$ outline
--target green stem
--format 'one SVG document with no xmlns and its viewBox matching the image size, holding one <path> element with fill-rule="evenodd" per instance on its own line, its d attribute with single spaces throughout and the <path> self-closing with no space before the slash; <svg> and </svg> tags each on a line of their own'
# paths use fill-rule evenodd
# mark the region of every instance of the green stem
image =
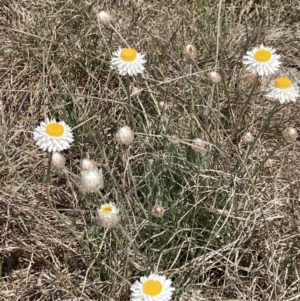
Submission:
<svg viewBox="0 0 300 301">
<path fill-rule="evenodd" d="M 131 127 L 133 131 L 136 131 L 136 127 L 135 120 L 133 114 L 133 108 L 131 100 L 130 85 L 130 79 L 128 75 L 125 80 L 125 87 L 128 100 L 129 104 L 129 109 L 130 119 Z"/>
<path fill-rule="evenodd" d="M 191 123 L 191 131 L 192 137 L 190 138 L 194 139 L 195 137 L 195 122 L 194 118 L 195 112 L 194 107 L 195 109 L 194 100 L 193 91 L 192 87 L 190 87 L 191 99 L 191 112 L 192 116 Z M 189 65 L 189 74 L 192 74 L 192 63 L 190 60 Z"/>
<path fill-rule="evenodd" d="M 128 146 L 125 153 L 125 167 L 127 164 L 128 170 L 128 174 L 129 172 L 130 179 L 132 183 L 132 187 L 136 201 L 139 203 L 142 210 L 146 219 L 148 219 L 148 217 L 145 209 L 143 205 L 139 200 L 137 192 L 136 187 L 135 179 L 132 173 L 130 162 L 129 151 L 129 146 Z"/>
<path fill-rule="evenodd" d="M 243 119 L 244 115 L 251 100 L 253 94 L 257 87 L 259 80 L 259 76 L 257 75 L 255 80 L 251 91 L 248 97 L 246 102 L 243 107 L 241 113 L 239 114 L 239 118 L 237 123 L 236 123 L 234 131 L 233 130 L 234 135 L 237 135 L 237 132 L 239 128 L 240 124 Z"/>
<path fill-rule="evenodd" d="M 50 204 L 51 204 L 50 201 L 50 190 L 49 186 L 50 184 L 51 168 L 51 164 L 53 152 L 52 150 L 49 155 L 47 170 L 46 185 L 46 191 L 47 199 L 49 203 Z"/>
</svg>

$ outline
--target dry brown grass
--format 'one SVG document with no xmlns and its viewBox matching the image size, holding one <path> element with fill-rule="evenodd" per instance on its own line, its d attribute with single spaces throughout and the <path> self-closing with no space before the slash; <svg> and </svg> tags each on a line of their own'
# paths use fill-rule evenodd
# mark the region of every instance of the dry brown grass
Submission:
<svg viewBox="0 0 300 301">
<path fill-rule="evenodd" d="M 299 255 L 299 141 L 286 143 L 281 133 L 288 125 L 300 129 L 300 102 L 286 105 L 274 113 L 274 103 L 266 100 L 263 95 L 267 80 L 260 81 L 246 108 L 244 118 L 237 124 L 255 79 L 242 69 L 241 59 L 247 49 L 263 42 L 276 48 L 281 55 L 286 72 L 293 75 L 299 84 L 299 33 L 298 16 L 300 8 L 294 1 L 226 1 L 222 4 L 221 19 L 218 23 L 219 1 L 204 0 L 192 1 L 78 1 L 10 1 L 2 0 L 0 4 L 0 134 L 0 218 L 1 240 L 0 251 L 1 301 L 32 300 L 130 300 L 130 286 L 138 277 L 154 270 L 173 279 L 176 290 L 173 300 L 290 301 L 300 299 Z M 131 96 L 136 127 L 136 140 L 129 150 L 117 147 L 113 136 L 118 127 L 130 123 L 128 98 L 121 79 L 109 69 L 110 53 L 123 43 L 109 26 L 97 26 L 96 13 L 102 8 L 114 15 L 114 27 L 128 42 L 147 55 L 146 72 L 130 84 L 141 93 Z M 37 148 L 32 138 L 32 131 L 46 116 L 63 119 L 75 129 L 76 142 L 65 154 L 67 158 L 66 168 L 59 172 L 52 172 L 47 196 L 47 154 Z M 87 154 L 103 167 L 106 186 L 100 195 L 85 195 L 78 185 L 79 161 Z M 104 201 L 115 201 L 123 214 L 119 227 L 104 231 L 95 223 L 95 211 Z M 219 31 L 218 65 L 224 81 L 213 87 L 207 79 L 207 72 L 214 69 Z M 196 136 L 210 143 L 204 151 L 196 154 L 189 145 Z M 199 50 L 193 62 L 184 59 L 182 49 L 191 42 Z M 151 215 L 151 208 L 158 200 L 167 209 L 164 217 L 157 219 Z M 242 136 L 250 130 L 256 139 L 252 145 L 243 144 Z M 163 99 L 170 106 L 162 113 L 157 104 Z M 94 130 L 101 134 L 97 144 L 89 137 Z M 176 134 L 181 143 L 175 144 L 166 137 Z"/>
</svg>

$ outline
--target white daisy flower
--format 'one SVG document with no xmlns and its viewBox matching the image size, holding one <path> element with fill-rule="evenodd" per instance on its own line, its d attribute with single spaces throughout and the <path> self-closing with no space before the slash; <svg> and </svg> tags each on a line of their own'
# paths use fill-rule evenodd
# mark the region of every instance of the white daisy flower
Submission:
<svg viewBox="0 0 300 301">
<path fill-rule="evenodd" d="M 276 54 L 275 53 L 275 49 L 261 45 L 260 47 L 256 47 L 251 50 L 252 51 L 247 51 L 246 55 L 243 56 L 243 64 L 246 65 L 246 69 L 251 72 L 257 74 L 261 76 L 266 76 L 270 75 L 274 73 L 278 70 L 281 63 L 279 60 L 281 56 Z"/>
<path fill-rule="evenodd" d="M 299 97 L 299 88 L 297 84 L 293 82 L 290 78 L 286 77 L 278 77 L 271 82 L 267 90 L 266 97 L 270 99 L 277 100 L 282 104 L 288 102 L 294 102 L 297 100 L 295 99 Z"/>
<path fill-rule="evenodd" d="M 112 203 L 111 202 L 101 206 L 97 211 L 97 218 L 98 222 L 102 227 L 106 228 L 110 228 L 114 226 L 118 223 L 120 219 L 119 212 L 118 208 Z"/>
<path fill-rule="evenodd" d="M 144 55 L 142 55 L 132 48 L 119 48 L 118 50 L 112 53 L 111 66 L 112 69 L 118 69 L 119 74 L 123 76 L 127 74 L 131 76 L 136 75 L 143 72 L 144 68 L 145 69 L 143 65 L 146 61 L 145 59 L 144 61 Z"/>
<path fill-rule="evenodd" d="M 131 286 L 131 296 L 130 301 L 167 301 L 171 300 L 172 294 L 175 288 L 171 287 L 172 281 L 163 276 L 158 275 L 152 272 L 148 277 L 144 276 L 142 277 Z"/>
<path fill-rule="evenodd" d="M 71 143 L 74 141 L 72 130 L 64 121 L 58 122 L 51 120 L 47 119 L 46 122 L 41 122 L 39 126 L 34 130 L 33 134 L 33 138 L 38 146 L 45 151 L 52 152 L 50 151 L 59 152 L 69 148 Z"/>
</svg>

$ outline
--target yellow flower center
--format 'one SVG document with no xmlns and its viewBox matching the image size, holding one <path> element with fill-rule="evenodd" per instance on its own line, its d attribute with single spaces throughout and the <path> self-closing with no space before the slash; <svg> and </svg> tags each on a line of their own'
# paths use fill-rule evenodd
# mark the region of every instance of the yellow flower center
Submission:
<svg viewBox="0 0 300 301">
<path fill-rule="evenodd" d="M 143 289 L 144 293 L 151 296 L 155 296 L 159 295 L 162 291 L 163 287 L 160 281 L 155 280 L 151 279 L 149 280 L 147 280 L 143 285 Z"/>
<path fill-rule="evenodd" d="M 260 49 L 255 52 L 254 57 L 257 61 L 262 62 L 268 62 L 270 59 L 272 55 L 270 51 L 265 49 Z"/>
<path fill-rule="evenodd" d="M 58 123 L 51 123 L 46 126 L 46 133 L 50 136 L 57 137 L 61 137 L 63 135 L 64 131 L 64 126 L 62 124 Z"/>
<path fill-rule="evenodd" d="M 121 51 L 120 57 L 125 61 L 127 62 L 131 62 L 134 61 L 137 57 L 137 53 L 135 49 L 131 48 L 123 48 Z"/>
<path fill-rule="evenodd" d="M 102 210 L 102 213 L 109 214 L 112 212 L 112 207 L 110 206 L 106 206 L 108 207 L 104 207 Z"/>
<path fill-rule="evenodd" d="M 275 80 L 275 86 L 280 89 L 287 89 L 291 88 L 293 84 L 291 80 L 289 78 L 285 77 L 280 77 Z"/>
</svg>

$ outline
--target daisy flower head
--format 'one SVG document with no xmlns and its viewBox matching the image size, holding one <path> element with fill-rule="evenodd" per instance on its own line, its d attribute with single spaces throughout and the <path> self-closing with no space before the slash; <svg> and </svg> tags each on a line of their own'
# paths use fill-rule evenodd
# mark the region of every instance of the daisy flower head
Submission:
<svg viewBox="0 0 300 301">
<path fill-rule="evenodd" d="M 57 152 L 64 150 L 69 148 L 71 143 L 74 141 L 72 130 L 64 121 L 56 122 L 55 120 L 51 120 L 47 119 L 45 122 L 41 122 L 39 126 L 35 128 L 33 134 L 33 138 L 38 146 L 45 151 L 52 152 L 52 151 Z"/>
<path fill-rule="evenodd" d="M 299 97 L 299 88 L 297 84 L 293 82 L 292 78 L 286 77 L 278 77 L 274 79 L 273 79 L 267 89 L 266 97 L 270 99 L 277 100 L 282 104 L 288 102 L 294 102 L 297 100 L 295 99 Z"/>
<path fill-rule="evenodd" d="M 171 300 L 172 294 L 175 288 L 171 287 L 172 281 L 163 276 L 158 275 L 152 272 L 148 277 L 144 276 L 142 277 L 131 286 L 131 296 L 130 301 L 167 301 Z"/>
<path fill-rule="evenodd" d="M 260 47 L 256 47 L 251 50 L 252 51 L 247 51 L 246 55 L 243 56 L 243 64 L 246 65 L 246 69 L 251 72 L 257 74 L 261 76 L 267 76 L 272 74 L 276 72 L 279 68 L 281 64 L 281 61 L 279 60 L 281 56 L 277 54 L 275 54 L 275 49 L 261 45 Z"/>
<path fill-rule="evenodd" d="M 97 211 L 97 218 L 98 222 L 102 227 L 106 228 L 110 228 L 114 226 L 118 223 L 120 219 L 119 212 L 118 208 L 112 203 L 111 202 L 101 206 Z"/>
<path fill-rule="evenodd" d="M 143 65 L 146 61 L 145 59 L 144 61 L 144 55 L 143 55 L 139 53 L 133 48 L 121 48 L 121 46 L 118 50 L 112 53 L 111 66 L 112 69 L 117 69 L 120 75 L 122 75 L 122 76 L 127 74 L 131 76 L 135 76 L 140 73 L 142 73 L 144 69 L 145 69 Z"/>
</svg>

